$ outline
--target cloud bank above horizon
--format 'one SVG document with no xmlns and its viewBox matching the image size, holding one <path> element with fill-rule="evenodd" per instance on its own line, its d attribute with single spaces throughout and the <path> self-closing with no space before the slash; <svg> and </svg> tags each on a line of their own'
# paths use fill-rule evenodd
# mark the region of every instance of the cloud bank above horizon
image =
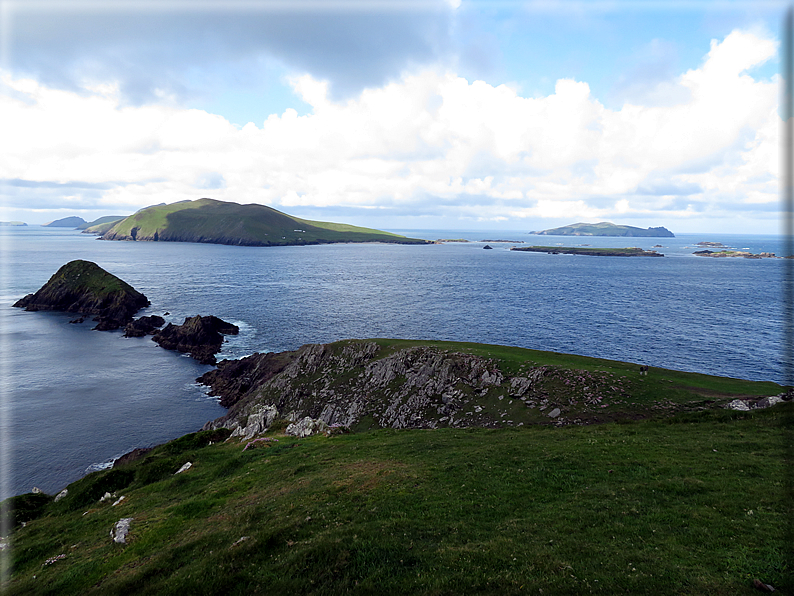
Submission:
<svg viewBox="0 0 794 596">
<path fill-rule="evenodd" d="M 757 76 L 758 69 L 777 58 L 779 41 L 759 27 L 739 28 L 705 46 L 698 67 L 646 82 L 643 92 L 617 106 L 595 95 L 586 78 L 558 77 L 550 92 L 528 94 L 515 84 L 496 84 L 459 73 L 467 68 L 441 58 L 440 46 L 454 45 L 454 38 L 382 52 L 356 77 L 337 76 L 332 67 L 297 63 L 282 77 L 296 104 L 241 127 L 213 110 L 192 108 L 168 90 L 154 98 L 159 74 L 147 82 L 121 78 L 96 66 L 85 79 L 70 75 L 68 82 L 33 66 L 0 70 L 0 125 L 4 131 L 0 154 L 4 218 L 39 222 L 67 215 L 123 215 L 153 204 L 209 197 L 220 200 L 265 204 L 295 215 L 389 228 L 476 227 L 537 230 L 563 222 L 607 220 L 643 226 L 664 225 L 676 231 L 751 231 L 777 234 L 779 211 L 779 77 Z M 418 39 L 429 39 L 450 20 L 449 11 L 437 10 L 418 27 L 407 14 L 394 31 L 415 31 Z"/>
</svg>

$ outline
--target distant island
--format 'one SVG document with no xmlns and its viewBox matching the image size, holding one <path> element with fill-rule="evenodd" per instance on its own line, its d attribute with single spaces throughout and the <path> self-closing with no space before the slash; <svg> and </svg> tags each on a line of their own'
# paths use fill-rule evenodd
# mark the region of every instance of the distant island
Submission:
<svg viewBox="0 0 794 596">
<path fill-rule="evenodd" d="M 0 222 L 0 226 L 26 226 L 28 225 L 24 222 L 18 221 L 10 221 L 6 222 Z"/>
<path fill-rule="evenodd" d="M 662 257 L 665 255 L 654 251 L 647 251 L 637 247 L 625 248 L 605 248 L 583 247 L 558 247 L 536 246 L 528 247 L 513 247 L 509 250 L 515 251 L 534 252 L 542 252 L 550 254 L 564 254 L 594 256 L 634 256 L 657 257 Z"/>
<path fill-rule="evenodd" d="M 700 251 L 695 251 L 693 254 L 697 256 L 702 256 L 720 258 L 746 258 L 750 259 L 773 258 L 778 258 L 775 253 L 763 252 L 757 254 L 746 251 L 730 250 L 713 251 L 709 250 L 702 250 Z"/>
<path fill-rule="evenodd" d="M 663 227 L 650 227 L 646 229 L 624 225 L 619 225 L 608 222 L 601 222 L 596 224 L 584 223 L 577 223 L 546 230 L 529 232 L 538 235 L 579 236 L 636 237 L 666 237 L 670 238 L 675 237 L 673 233 Z"/>
<path fill-rule="evenodd" d="M 83 218 L 76 216 L 71 216 L 69 217 L 63 218 L 44 224 L 44 227 L 57 227 L 76 228 L 81 225 L 85 224 L 86 222 Z"/>
<path fill-rule="evenodd" d="M 425 240 L 411 238 L 383 231 L 344 224 L 306 220 L 291 216 L 264 205 L 254 204 L 244 205 L 204 198 L 193 201 L 183 201 L 167 205 L 157 205 L 143 209 L 110 225 L 109 229 L 97 232 L 105 240 L 193 242 L 248 246 L 274 246 L 361 242 L 377 242 L 407 244 L 432 244 Z M 86 228 L 86 232 L 92 231 L 95 227 Z"/>
</svg>

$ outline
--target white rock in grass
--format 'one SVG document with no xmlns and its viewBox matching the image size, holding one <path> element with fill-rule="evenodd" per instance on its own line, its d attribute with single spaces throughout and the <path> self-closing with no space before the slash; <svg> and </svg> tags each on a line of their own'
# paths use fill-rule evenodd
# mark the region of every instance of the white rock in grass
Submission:
<svg viewBox="0 0 794 596">
<path fill-rule="evenodd" d="M 66 497 L 68 493 L 68 489 L 64 489 L 54 498 L 54 502 L 57 502 Z"/>
<path fill-rule="evenodd" d="M 725 406 L 728 409 L 740 411 L 748 411 L 751 409 L 746 402 L 740 399 L 735 399 Z"/>
<path fill-rule="evenodd" d="M 114 542 L 120 544 L 126 544 L 126 537 L 129 532 L 130 523 L 135 518 L 122 518 L 115 524 L 114 528 L 110 531 L 110 535 Z"/>
<path fill-rule="evenodd" d="M 181 473 L 185 471 L 186 471 L 192 467 L 192 462 L 187 462 L 179 468 L 180 469 L 176 471 L 174 475 Z"/>
</svg>

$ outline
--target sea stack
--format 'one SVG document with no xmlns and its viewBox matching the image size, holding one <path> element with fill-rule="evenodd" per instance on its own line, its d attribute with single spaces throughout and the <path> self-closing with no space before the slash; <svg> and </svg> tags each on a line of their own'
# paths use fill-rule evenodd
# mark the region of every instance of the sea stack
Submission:
<svg viewBox="0 0 794 596">
<path fill-rule="evenodd" d="M 154 335 L 152 339 L 162 347 L 171 350 L 176 350 L 186 353 L 203 364 L 216 364 L 215 354 L 220 350 L 224 340 L 223 335 L 237 335 L 239 331 L 238 327 L 215 316 L 197 316 L 186 318 L 182 325 L 169 324 Z"/>
<path fill-rule="evenodd" d="M 124 326 L 132 320 L 134 314 L 141 308 L 149 306 L 150 302 L 144 295 L 122 280 L 106 271 L 93 262 L 81 260 L 75 260 L 64 265 L 36 293 L 27 295 L 12 306 L 24 308 L 29 311 L 49 310 L 94 315 L 98 330 L 112 330 Z"/>
</svg>

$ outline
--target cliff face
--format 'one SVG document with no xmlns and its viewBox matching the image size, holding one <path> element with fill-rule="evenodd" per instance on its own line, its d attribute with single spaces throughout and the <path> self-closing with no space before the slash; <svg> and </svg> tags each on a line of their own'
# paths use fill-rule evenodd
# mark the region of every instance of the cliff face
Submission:
<svg viewBox="0 0 794 596">
<path fill-rule="evenodd" d="M 485 427 L 518 426 L 525 424 L 563 424 L 604 415 L 599 405 L 604 397 L 614 398 L 622 395 L 622 384 L 609 373 L 592 373 L 524 363 L 514 374 L 503 373 L 497 360 L 423 345 L 401 349 L 383 348 L 373 341 L 348 341 L 335 344 L 308 344 L 296 351 L 277 354 L 255 354 L 238 361 L 222 361 L 216 369 L 199 378 L 230 410 L 226 416 L 207 424 L 205 428 L 243 428 L 254 423 L 266 409 L 275 407 L 282 417 L 297 420 L 307 416 L 324 422 L 361 429 L 383 427 L 392 428 Z"/>
<path fill-rule="evenodd" d="M 13 306 L 24 308 L 29 311 L 50 310 L 95 315 L 98 322 L 97 329 L 102 330 L 116 329 L 130 322 L 136 312 L 150 304 L 148 298 L 125 282 L 92 262 L 75 259 L 59 269 L 42 288 L 16 302 Z"/>
</svg>

